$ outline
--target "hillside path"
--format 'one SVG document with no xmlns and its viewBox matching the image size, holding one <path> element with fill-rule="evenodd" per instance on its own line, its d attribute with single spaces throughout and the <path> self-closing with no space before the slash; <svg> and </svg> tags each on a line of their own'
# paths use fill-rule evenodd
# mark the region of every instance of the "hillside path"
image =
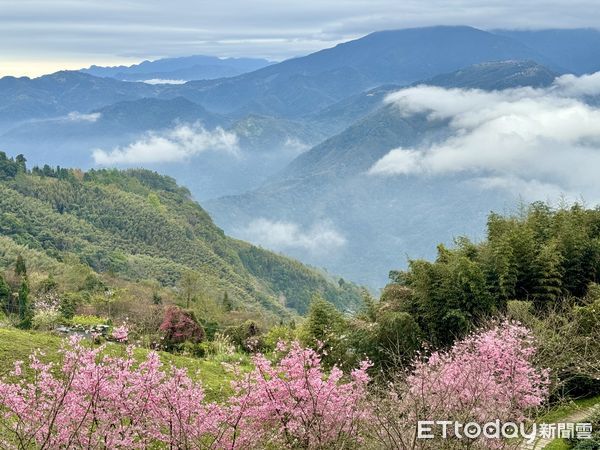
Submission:
<svg viewBox="0 0 600 450">
<path fill-rule="evenodd" d="M 600 410 L 600 403 L 577 411 L 556 421 L 558 423 L 579 423 L 584 422 L 594 414 L 598 410 Z M 524 442 L 517 448 L 520 450 L 540 450 L 544 448 L 555 439 L 539 438 L 535 442 L 531 443 Z"/>
</svg>

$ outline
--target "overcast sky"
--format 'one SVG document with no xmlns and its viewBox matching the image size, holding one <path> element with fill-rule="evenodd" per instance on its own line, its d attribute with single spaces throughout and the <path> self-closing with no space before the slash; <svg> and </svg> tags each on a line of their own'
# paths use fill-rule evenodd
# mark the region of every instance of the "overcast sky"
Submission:
<svg viewBox="0 0 600 450">
<path fill-rule="evenodd" d="M 486 29 L 497 28 L 599 27 L 600 9 L 596 0 L 300 0 L 0 0 L 0 75 L 37 75 L 65 68 L 78 68 L 92 64 L 110 65 L 163 57 L 202 54 L 221 56 L 254 56 L 278 60 L 304 54 L 379 30 L 441 24 L 464 24 Z"/>
</svg>

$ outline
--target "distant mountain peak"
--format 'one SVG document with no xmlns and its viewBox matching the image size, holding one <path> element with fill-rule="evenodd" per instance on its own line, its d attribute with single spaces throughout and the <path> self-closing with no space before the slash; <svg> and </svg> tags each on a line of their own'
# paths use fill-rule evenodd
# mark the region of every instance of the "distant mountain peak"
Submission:
<svg viewBox="0 0 600 450">
<path fill-rule="evenodd" d="M 441 74 L 427 80 L 414 84 L 425 84 L 443 87 L 464 88 L 475 88 L 487 90 L 499 90 L 526 86 L 533 87 L 540 87 L 549 86 L 559 74 L 543 65 L 531 60 L 507 60 L 503 61 L 492 61 L 475 64 L 450 73 Z"/>
<path fill-rule="evenodd" d="M 207 80 L 238 75 L 259 69 L 272 63 L 268 60 L 257 58 L 239 58 L 231 57 L 223 58 L 215 56 L 196 55 L 181 57 L 165 58 L 154 60 L 147 60 L 128 66 L 121 65 L 104 67 L 93 65 L 86 69 L 82 68 L 80 72 L 102 77 L 108 77 L 126 81 L 165 80 L 180 80 L 184 81 L 197 80 Z"/>
</svg>

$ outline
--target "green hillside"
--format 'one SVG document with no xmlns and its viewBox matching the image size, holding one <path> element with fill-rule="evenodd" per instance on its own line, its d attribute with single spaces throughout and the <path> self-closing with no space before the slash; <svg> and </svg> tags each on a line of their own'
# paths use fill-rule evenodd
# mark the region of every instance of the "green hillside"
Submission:
<svg viewBox="0 0 600 450">
<path fill-rule="evenodd" d="M 296 313 L 304 314 L 313 295 L 319 293 L 341 309 L 353 309 L 360 300 L 359 291 L 353 285 L 330 280 L 320 273 L 297 262 L 225 236 L 201 207 L 192 200 L 188 190 L 177 185 L 173 179 L 145 170 L 116 171 L 110 170 L 83 172 L 75 170 L 45 168 L 28 171 L 23 160 L 17 156 L 16 162 L 0 152 L 0 270 L 7 270 L 19 253 L 24 255 L 32 269 L 54 276 L 89 270 L 88 278 L 98 275 L 105 282 L 117 284 L 146 283 L 161 289 L 176 287 L 184 275 L 192 273 L 202 297 L 217 301 L 227 294 L 234 309 L 274 318 L 292 317 Z"/>
</svg>

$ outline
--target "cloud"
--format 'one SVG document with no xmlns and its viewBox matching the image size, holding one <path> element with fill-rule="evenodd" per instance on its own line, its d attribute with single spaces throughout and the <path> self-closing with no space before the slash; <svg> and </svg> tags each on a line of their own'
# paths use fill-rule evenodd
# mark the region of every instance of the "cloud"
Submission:
<svg viewBox="0 0 600 450">
<path fill-rule="evenodd" d="M 287 137 L 283 145 L 283 151 L 284 151 L 293 155 L 298 155 L 305 152 L 310 149 L 310 145 L 309 145 L 302 141 L 296 138 Z"/>
<path fill-rule="evenodd" d="M 164 79 L 149 79 L 147 80 L 143 80 L 144 83 L 153 85 L 162 84 L 171 84 L 175 85 L 184 84 L 187 82 L 184 80 Z"/>
<path fill-rule="evenodd" d="M 259 218 L 254 220 L 244 229 L 239 232 L 245 239 L 270 249 L 280 251 L 295 249 L 305 250 L 313 254 L 321 254 L 333 251 L 342 247 L 346 244 L 346 238 L 338 231 L 334 227 L 329 221 L 323 221 L 315 224 L 308 229 L 304 229 L 296 223 L 283 221 L 274 221 L 263 218 Z"/>
<path fill-rule="evenodd" d="M 197 124 L 193 125 L 183 124 L 162 133 L 150 131 L 143 138 L 124 147 L 119 147 L 109 151 L 99 149 L 93 150 L 93 159 L 97 165 L 139 164 L 172 162 L 180 162 L 200 153 L 211 151 L 224 152 L 236 156 L 239 150 L 237 136 L 220 128 L 210 131 Z"/>
<path fill-rule="evenodd" d="M 445 24 L 450 25 L 470 25 L 484 29 L 505 28 L 551 28 L 598 27 L 600 16 L 597 0 L 530 0 L 523 2 L 500 0 L 318 0 L 291 1 L 269 0 L 255 1 L 249 9 L 247 0 L 234 0 L 201 4 L 195 0 L 173 0 L 166 2 L 139 0 L 28 0 L 3 2 L 0 17 L 0 53 L 7 63 L 0 66 L 15 73 L 32 72 L 29 61 L 44 61 L 44 67 L 36 70 L 48 72 L 64 68 L 67 61 L 80 61 L 80 67 L 101 61 L 119 63 L 125 60 L 201 54 L 225 56 L 258 56 L 277 60 L 318 50 L 377 30 Z"/>
<path fill-rule="evenodd" d="M 600 95 L 600 72 L 585 75 L 578 77 L 571 74 L 563 75 L 555 80 L 555 85 L 558 90 L 560 90 L 563 95 L 578 96 L 589 96 Z"/>
<path fill-rule="evenodd" d="M 440 126 L 447 124 L 450 133 L 449 137 L 439 142 L 418 147 L 393 149 L 370 168 L 369 174 L 384 176 L 439 176 L 461 173 L 483 183 L 482 187 L 507 189 L 532 198 L 549 191 L 582 195 L 588 199 L 600 199 L 600 190 L 597 182 L 600 165 L 600 109 L 583 101 L 580 97 L 600 94 L 600 73 L 581 77 L 567 76 L 559 77 L 552 86 L 543 89 L 523 88 L 489 92 L 478 90 L 448 89 L 430 86 L 419 86 L 399 91 L 390 95 L 386 101 L 397 106 L 406 115 L 424 112 L 432 122 L 438 121 Z"/>
<path fill-rule="evenodd" d="M 76 122 L 95 122 L 99 119 L 101 118 L 101 113 L 93 113 L 85 114 L 77 112 L 71 112 L 66 116 L 66 120 Z"/>
</svg>

